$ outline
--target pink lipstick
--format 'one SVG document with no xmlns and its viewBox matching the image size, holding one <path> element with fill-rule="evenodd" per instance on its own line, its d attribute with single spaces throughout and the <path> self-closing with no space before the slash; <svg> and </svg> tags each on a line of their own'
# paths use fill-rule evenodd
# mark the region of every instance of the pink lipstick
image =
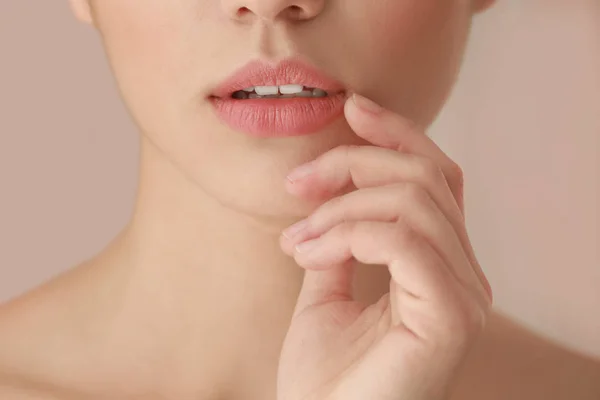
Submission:
<svg viewBox="0 0 600 400">
<path fill-rule="evenodd" d="M 220 120 L 233 129 L 257 137 L 280 137 L 304 135 L 315 133 L 342 115 L 346 94 L 342 85 L 315 68 L 296 59 L 288 59 L 274 66 L 260 61 L 251 62 L 237 72 L 216 88 L 211 97 L 212 103 Z"/>
</svg>

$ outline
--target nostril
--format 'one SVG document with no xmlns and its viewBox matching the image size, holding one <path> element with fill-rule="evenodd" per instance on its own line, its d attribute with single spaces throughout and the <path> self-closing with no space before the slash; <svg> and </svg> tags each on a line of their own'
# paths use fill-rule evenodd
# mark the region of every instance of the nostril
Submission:
<svg viewBox="0 0 600 400">
<path fill-rule="evenodd" d="M 237 14 L 238 17 L 242 17 L 249 13 L 251 13 L 251 10 L 249 8 L 245 7 L 240 7 L 242 8 L 238 9 Z"/>
<path fill-rule="evenodd" d="M 289 7 L 289 14 L 294 17 L 299 17 L 303 12 L 303 11 L 302 7 L 295 5 L 293 5 Z"/>
<path fill-rule="evenodd" d="M 273 20 L 283 18 L 293 21 L 299 21 L 308 20 L 313 18 L 320 13 L 322 6 L 315 6 L 314 9 L 296 4 L 288 4 L 291 3 L 301 3 L 297 0 L 270 0 L 263 3 L 257 2 L 255 6 L 245 6 L 232 8 L 229 12 L 235 11 L 234 17 L 239 21 L 248 19 L 251 15 L 266 20 Z"/>
</svg>

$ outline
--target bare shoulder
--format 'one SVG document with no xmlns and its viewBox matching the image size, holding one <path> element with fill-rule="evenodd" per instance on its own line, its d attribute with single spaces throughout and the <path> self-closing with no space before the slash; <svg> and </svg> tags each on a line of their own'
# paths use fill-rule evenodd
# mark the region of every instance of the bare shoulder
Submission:
<svg viewBox="0 0 600 400">
<path fill-rule="evenodd" d="M 0 305 L 0 399 L 29 400 L 40 400 L 69 399 L 63 396 L 57 397 L 57 387 L 53 384 L 63 361 L 72 353 L 73 322 L 77 317 L 77 293 L 70 289 L 70 283 L 80 273 L 79 268 L 84 268 L 85 263 L 82 264 L 27 292 L 5 303 Z"/>
<path fill-rule="evenodd" d="M 461 372 L 452 400 L 473 400 L 477 399 L 496 400 L 506 399 L 521 400 L 600 400 L 600 361 L 565 348 L 530 331 L 502 314 L 495 313 L 491 317 L 485 332 L 477 346 L 473 350 Z"/>
<path fill-rule="evenodd" d="M 19 313 L 17 303 L 13 302 L 10 307 L 6 306 L 0 307 L 0 399 L 23 400 L 52 400 L 56 398 L 37 388 L 36 376 L 40 371 L 43 364 L 42 355 L 37 353 L 35 342 L 36 333 L 27 331 L 26 326 L 32 323 L 25 320 L 30 316 Z"/>
</svg>

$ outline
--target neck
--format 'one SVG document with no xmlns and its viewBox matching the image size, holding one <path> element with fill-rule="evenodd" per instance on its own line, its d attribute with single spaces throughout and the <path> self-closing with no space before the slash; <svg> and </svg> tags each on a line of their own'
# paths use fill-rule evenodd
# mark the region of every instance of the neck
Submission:
<svg viewBox="0 0 600 400">
<path fill-rule="evenodd" d="M 133 218 L 127 227 L 113 244 L 109 257 L 113 259 L 109 273 L 111 290 L 109 309 L 119 313 L 112 319 L 119 332 L 127 331 L 124 343 L 144 334 L 144 347 L 135 350 L 138 354 L 155 357 L 157 351 L 162 351 L 161 358 L 176 359 L 178 364 L 185 364 L 184 355 L 201 353 L 214 370 L 215 365 L 208 354 L 212 354 L 224 365 L 240 365 L 240 358 L 256 364 L 262 362 L 248 351 L 260 351 L 267 359 L 265 363 L 276 363 L 280 346 L 288 326 L 302 279 L 302 270 L 278 248 L 280 231 L 294 221 L 246 215 L 221 204 L 190 181 L 149 143 L 143 143 L 138 193 Z M 177 365 L 177 369 L 190 373 L 189 366 Z"/>
<path fill-rule="evenodd" d="M 196 295 L 204 299 L 211 293 L 229 301 L 238 300 L 241 306 L 252 302 L 276 299 L 280 306 L 283 294 L 294 298 L 301 282 L 302 272 L 293 260 L 279 249 L 279 237 L 281 230 L 295 221 L 285 218 L 279 219 L 246 214 L 222 204 L 204 191 L 181 172 L 152 145 L 145 141 L 142 145 L 139 185 L 134 215 L 123 236 L 132 267 L 131 272 L 137 279 L 131 279 L 132 288 L 141 284 L 159 293 Z"/>
</svg>

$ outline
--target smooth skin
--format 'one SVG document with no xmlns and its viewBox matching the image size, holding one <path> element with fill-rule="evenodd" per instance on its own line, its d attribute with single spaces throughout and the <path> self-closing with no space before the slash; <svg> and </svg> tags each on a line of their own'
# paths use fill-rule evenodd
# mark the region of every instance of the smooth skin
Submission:
<svg viewBox="0 0 600 400">
<path fill-rule="evenodd" d="M 600 366 L 596 360 L 571 352 L 529 331 L 491 309 L 491 290 L 466 234 L 462 170 L 425 135 L 456 81 L 472 18 L 493 4 L 492 0 L 70 0 L 75 16 L 98 31 L 121 96 L 140 132 L 140 173 L 137 197 L 131 220 L 100 253 L 0 308 L 0 399 L 286 400 L 290 399 L 529 400 L 597 400 L 600 396 Z M 221 125 L 207 97 L 222 80 L 253 58 L 275 61 L 299 55 L 345 85 L 352 96 L 346 104 L 345 116 L 314 135 L 282 139 L 254 139 Z M 366 111 L 354 105 L 354 99 L 366 106 L 368 97 L 384 108 Z"/>
<path fill-rule="evenodd" d="M 297 195 L 328 200 L 307 218 L 283 232 L 282 246 L 306 271 L 303 285 L 283 350 L 279 368 L 279 399 L 310 399 L 389 399 L 440 400 L 448 398 L 450 386 L 460 365 L 483 329 L 492 304 L 491 288 L 474 255 L 464 226 L 463 175 L 458 165 L 452 161 L 425 135 L 409 122 L 355 94 L 345 105 L 346 118 L 356 134 L 371 142 L 374 146 L 341 146 L 290 173 L 288 189 Z M 391 274 L 390 292 L 373 305 L 365 305 L 353 299 L 353 259 L 365 264 L 387 265 Z M 350 185 L 357 188 L 341 196 L 335 196 Z"/>
</svg>

